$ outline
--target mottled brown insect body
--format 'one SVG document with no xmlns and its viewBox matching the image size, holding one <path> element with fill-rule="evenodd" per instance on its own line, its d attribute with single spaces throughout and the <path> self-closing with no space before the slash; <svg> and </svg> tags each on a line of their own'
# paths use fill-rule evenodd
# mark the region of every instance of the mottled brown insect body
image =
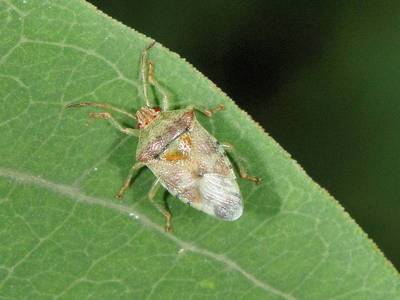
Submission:
<svg viewBox="0 0 400 300">
<path fill-rule="evenodd" d="M 207 132 L 196 119 L 192 108 L 163 112 L 159 118 L 147 127 L 143 129 L 139 138 L 139 143 L 137 153 L 137 159 L 145 164 L 159 179 L 161 184 L 173 195 L 184 202 L 208 214 L 227 220 L 235 220 L 240 217 L 243 211 L 243 203 L 234 172 L 223 148 L 212 135 Z"/>
<path fill-rule="evenodd" d="M 160 113 L 160 116 L 148 125 L 143 127 L 139 136 L 139 142 L 137 147 L 136 156 L 138 161 L 145 162 L 160 154 L 161 151 L 165 149 L 165 147 L 184 132 L 188 130 L 193 120 L 193 111 L 184 111 L 176 110 L 174 111 L 167 111 Z"/>
<path fill-rule="evenodd" d="M 191 206 L 208 214 L 224 220 L 232 221 L 238 219 L 243 213 L 243 201 L 232 166 L 225 152 L 224 148 L 230 151 L 235 156 L 233 146 L 226 144 L 221 144 L 209 133 L 203 128 L 196 118 L 195 111 L 199 111 L 210 118 L 214 113 L 223 109 L 223 104 L 214 109 L 205 109 L 192 106 L 183 109 L 168 111 L 168 98 L 163 89 L 153 77 L 153 64 L 147 60 L 147 53 L 154 43 L 145 49 L 142 55 L 142 69 L 143 93 L 146 105 L 136 112 L 136 117 L 129 113 L 108 104 L 91 102 L 86 102 L 70 104 L 66 108 L 90 106 L 121 113 L 137 120 L 137 129 L 123 127 L 109 112 L 90 112 L 91 117 L 108 120 L 115 127 L 123 133 L 139 138 L 136 154 L 136 162 L 130 170 L 127 178 L 117 195 L 120 199 L 131 183 L 133 175 L 140 168 L 147 166 L 157 178 L 149 192 L 149 198 L 156 207 L 166 218 L 166 230 L 171 230 L 171 214 L 168 208 L 164 208 L 152 201 L 160 184 L 166 188 L 170 193 Z M 163 96 L 161 109 L 151 107 L 147 92 L 147 83 L 154 86 Z M 240 176 L 258 183 L 260 179 L 248 175 L 240 160 L 237 160 Z"/>
</svg>

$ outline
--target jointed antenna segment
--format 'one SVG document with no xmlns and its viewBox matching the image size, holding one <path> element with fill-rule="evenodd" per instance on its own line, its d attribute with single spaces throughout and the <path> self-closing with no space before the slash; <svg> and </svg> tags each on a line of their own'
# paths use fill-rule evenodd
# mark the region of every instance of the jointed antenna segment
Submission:
<svg viewBox="0 0 400 300">
<path fill-rule="evenodd" d="M 141 61 L 141 73 L 143 89 L 143 94 L 145 99 L 145 103 L 147 107 L 151 107 L 148 95 L 147 88 L 147 84 L 148 80 L 147 71 L 148 67 L 147 60 L 149 50 L 155 45 L 155 41 L 154 41 L 142 52 Z"/>
<path fill-rule="evenodd" d="M 110 105 L 105 103 L 89 102 L 82 102 L 78 103 L 75 103 L 69 104 L 64 107 L 69 108 L 77 108 L 81 107 L 90 106 L 114 111 L 125 115 L 131 118 L 136 120 L 136 117 L 133 115 L 123 110 Z"/>
</svg>

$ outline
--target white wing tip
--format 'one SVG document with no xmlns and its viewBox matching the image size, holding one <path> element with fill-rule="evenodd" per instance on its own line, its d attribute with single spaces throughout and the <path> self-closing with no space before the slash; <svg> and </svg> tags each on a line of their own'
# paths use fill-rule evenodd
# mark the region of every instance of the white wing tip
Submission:
<svg viewBox="0 0 400 300">
<path fill-rule="evenodd" d="M 243 205 L 241 200 L 235 207 L 231 206 L 227 208 L 226 206 L 215 206 L 214 209 L 214 214 L 219 218 L 228 221 L 234 221 L 240 218 L 243 212 Z"/>
<path fill-rule="evenodd" d="M 199 185 L 202 202 L 201 210 L 207 213 L 227 221 L 235 221 L 243 214 L 243 204 L 238 185 L 237 184 L 235 178 L 228 177 L 217 174 L 208 173 L 202 178 Z"/>
</svg>

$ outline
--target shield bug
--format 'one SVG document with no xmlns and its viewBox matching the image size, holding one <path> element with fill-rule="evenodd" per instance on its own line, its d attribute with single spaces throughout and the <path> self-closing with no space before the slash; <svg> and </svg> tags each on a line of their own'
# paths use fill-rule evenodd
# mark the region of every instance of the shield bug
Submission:
<svg viewBox="0 0 400 300">
<path fill-rule="evenodd" d="M 195 111 L 210 117 L 216 112 L 224 109 L 223 104 L 211 109 L 194 106 L 176 110 L 168 110 L 168 95 L 154 77 L 154 64 L 148 60 L 148 52 L 155 44 L 154 42 L 142 51 L 141 62 L 141 75 L 145 105 L 136 112 L 136 116 L 106 103 L 89 102 L 73 103 L 66 106 L 68 108 L 73 108 L 90 106 L 102 109 L 102 112 L 92 112 L 88 115 L 94 118 L 107 120 L 113 126 L 125 134 L 139 138 L 136 154 L 136 163 L 132 166 L 126 179 L 116 197 L 121 198 L 132 182 L 133 175 L 144 166 L 148 167 L 157 178 L 148 192 L 148 198 L 164 216 L 166 220 L 166 230 L 171 232 L 171 214 L 167 206 L 163 207 L 153 201 L 158 188 L 161 184 L 165 188 L 174 196 L 190 206 L 223 220 L 234 221 L 242 215 L 243 209 L 243 202 L 232 165 L 227 156 L 225 150 L 229 152 L 236 161 L 239 171 L 240 177 L 259 183 L 261 179 L 249 175 L 232 145 L 220 143 L 208 132 L 201 125 L 196 118 Z M 125 128 L 112 116 L 111 112 L 121 113 L 137 121 L 137 128 Z M 151 106 L 148 94 L 148 85 L 152 86 L 162 95 L 161 108 Z"/>
</svg>

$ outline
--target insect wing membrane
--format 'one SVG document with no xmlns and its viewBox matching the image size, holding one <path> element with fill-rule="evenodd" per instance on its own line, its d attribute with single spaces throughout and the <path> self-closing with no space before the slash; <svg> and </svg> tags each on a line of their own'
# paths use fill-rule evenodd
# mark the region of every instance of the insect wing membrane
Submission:
<svg viewBox="0 0 400 300">
<path fill-rule="evenodd" d="M 199 189 L 201 196 L 201 209 L 208 214 L 214 215 L 222 219 L 233 221 L 237 219 L 242 215 L 243 209 L 243 205 L 238 185 L 237 184 L 235 178 L 223 176 L 219 174 L 207 173 L 199 181 Z"/>
</svg>

